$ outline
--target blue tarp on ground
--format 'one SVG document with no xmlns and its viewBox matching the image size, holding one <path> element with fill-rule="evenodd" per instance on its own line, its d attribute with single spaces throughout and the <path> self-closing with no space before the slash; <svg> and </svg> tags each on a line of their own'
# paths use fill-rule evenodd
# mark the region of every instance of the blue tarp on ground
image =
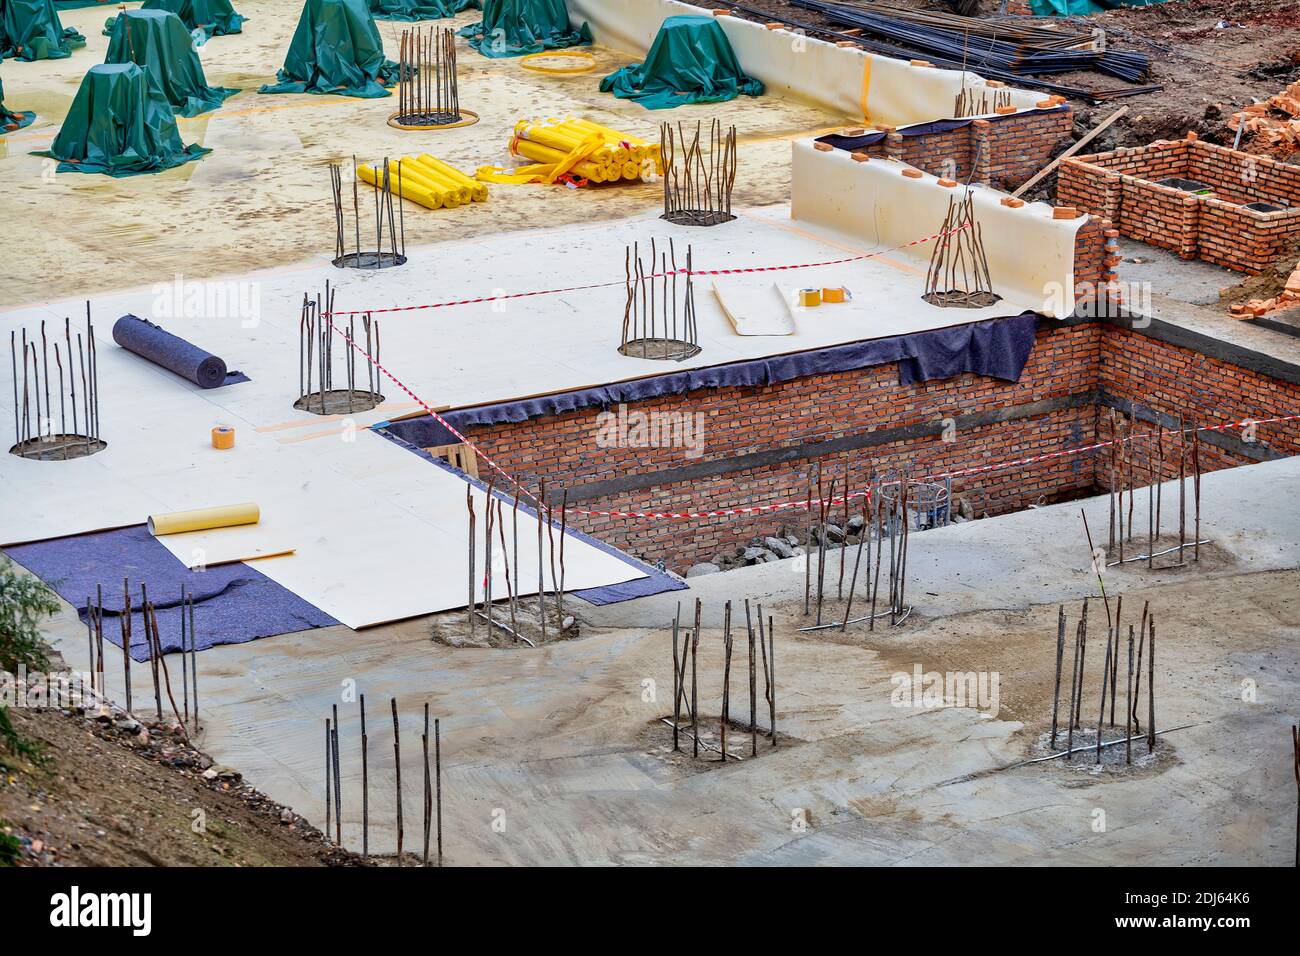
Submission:
<svg viewBox="0 0 1300 956">
<path fill-rule="evenodd" d="M 160 639 L 165 653 L 180 650 L 182 585 L 193 597 L 198 650 L 218 645 L 243 643 L 263 637 L 338 624 L 335 619 L 244 563 L 215 566 L 192 572 L 149 533 L 144 524 L 110 531 L 97 532 L 8 547 L 4 552 L 17 563 L 38 576 L 74 607 L 85 623 L 87 598 L 95 603 L 97 586 L 102 586 L 105 615 L 105 637 L 120 647 L 120 619 L 124 607 L 123 580 L 129 578 L 133 611 L 131 623 L 131 655 L 137 662 L 149 659 L 143 620 L 139 610 L 142 582 L 156 608 Z"/>
<path fill-rule="evenodd" d="M 1034 311 L 934 330 L 661 375 L 603 386 L 441 413 L 458 430 L 504 422 L 516 422 L 594 407 L 606 407 L 706 388 L 771 385 L 810 375 L 834 373 L 898 362 L 900 384 L 906 385 L 948 378 L 967 372 L 1017 382 L 1032 349 L 1039 317 Z M 382 425 L 387 432 L 419 448 L 456 443 L 460 441 L 429 415 Z"/>
</svg>

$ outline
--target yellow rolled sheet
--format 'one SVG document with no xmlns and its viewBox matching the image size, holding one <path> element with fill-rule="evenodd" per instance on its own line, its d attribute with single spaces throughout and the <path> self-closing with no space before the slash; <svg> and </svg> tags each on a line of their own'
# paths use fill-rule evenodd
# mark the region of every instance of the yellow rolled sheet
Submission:
<svg viewBox="0 0 1300 956">
<path fill-rule="evenodd" d="M 486 184 L 479 182 L 456 169 L 450 165 L 428 154 L 421 154 L 414 159 L 421 165 L 443 173 L 453 181 L 471 190 L 473 200 L 479 202 L 486 201 L 488 197 L 488 189 Z"/>
<path fill-rule="evenodd" d="M 147 524 L 150 534 L 156 536 L 217 529 L 258 523 L 260 519 L 260 508 L 255 502 L 243 503 L 186 511 L 148 515 Z"/>
<path fill-rule="evenodd" d="M 390 177 L 390 187 L 399 193 L 402 198 L 419 204 L 431 209 L 442 208 L 445 203 L 442 195 L 431 191 L 416 184 L 413 180 L 408 181 L 404 176 L 400 191 L 395 177 Z M 362 180 L 372 185 L 380 185 L 380 176 L 376 168 L 366 165 L 359 165 L 356 171 Z"/>
<path fill-rule="evenodd" d="M 518 154 L 539 163 L 559 164 L 567 159 L 567 153 L 526 140 L 519 140 L 515 147 Z M 593 182 L 601 183 L 610 180 L 610 169 L 583 159 L 570 167 L 571 171 Z"/>
<path fill-rule="evenodd" d="M 410 177 L 420 186 L 440 194 L 445 205 L 453 208 L 472 201 L 473 195 L 471 190 L 453 182 L 448 178 L 408 158 L 404 158 L 399 161 L 389 160 L 390 182 L 396 182 L 399 169 L 403 178 Z"/>
</svg>

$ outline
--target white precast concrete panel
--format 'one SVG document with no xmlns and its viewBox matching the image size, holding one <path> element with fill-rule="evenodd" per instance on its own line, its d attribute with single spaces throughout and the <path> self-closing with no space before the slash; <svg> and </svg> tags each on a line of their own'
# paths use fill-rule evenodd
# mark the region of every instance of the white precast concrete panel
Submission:
<svg viewBox="0 0 1300 956">
<path fill-rule="evenodd" d="M 951 198 L 961 198 L 965 189 L 940 186 L 937 178 L 926 173 L 917 178 L 901 175 L 907 165 L 883 159 L 857 163 L 846 150 L 817 150 L 809 140 L 794 143 L 792 210 L 794 218 L 891 249 L 940 230 Z M 994 291 L 1006 301 L 1027 303 L 1034 311 L 1064 319 L 1073 312 L 1075 236 L 1087 219 L 1054 220 L 1052 207 L 1038 202 L 1014 208 L 1002 205 L 1003 192 L 977 186 L 971 190 Z M 928 263 L 934 246 L 931 242 L 899 250 L 910 258 Z"/>
<path fill-rule="evenodd" d="M 912 66 L 910 62 L 877 55 L 784 29 L 769 30 L 762 24 L 730 16 L 716 18 L 729 39 L 745 72 L 761 80 L 770 93 L 812 103 L 837 115 L 886 125 L 903 126 L 952 117 L 955 99 L 964 90 L 982 90 L 987 82 L 973 72 Z M 568 0 L 572 24 L 589 23 L 597 43 L 640 56 L 648 51 L 665 18 L 680 15 L 712 16 L 712 10 L 672 0 Z M 1041 93 L 1002 86 L 1012 105 L 1022 109 L 1033 108 L 1043 97 Z"/>
</svg>

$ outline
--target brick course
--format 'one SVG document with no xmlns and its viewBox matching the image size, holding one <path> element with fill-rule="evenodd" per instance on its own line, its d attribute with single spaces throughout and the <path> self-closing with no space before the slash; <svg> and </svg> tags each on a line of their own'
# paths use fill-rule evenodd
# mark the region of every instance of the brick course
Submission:
<svg viewBox="0 0 1300 956">
<path fill-rule="evenodd" d="M 1268 270 L 1300 234 L 1300 167 L 1192 139 L 1184 139 L 1072 158 L 1063 161 L 1058 171 L 1057 198 L 1060 203 L 1072 205 L 1114 221 L 1123 235 L 1176 252 L 1183 258 L 1197 258 L 1252 275 Z M 1201 196 L 1155 183 L 1169 177 L 1196 180 L 1213 189 L 1212 195 Z M 1243 208 L 1248 202 L 1267 202 L 1288 207 L 1278 212 L 1260 212 Z"/>
<path fill-rule="evenodd" d="M 811 459 L 798 446 L 857 438 L 890 428 L 935 426 L 930 432 L 848 452 L 821 455 L 827 482 L 851 461 L 857 487 L 870 467 L 878 472 L 908 466 L 914 476 L 1039 455 L 1094 441 L 1105 433 L 1103 402 L 1134 402 L 1172 420 L 1180 414 L 1203 421 L 1267 417 L 1300 412 L 1300 387 L 1127 329 L 1096 322 L 1067 325 L 1045 321 L 1019 384 L 967 374 L 943 381 L 902 387 L 894 364 L 805 378 L 772 386 L 708 389 L 633 404 L 631 412 L 703 415 L 704 454 L 693 459 L 680 447 L 602 447 L 596 439 L 606 419 L 594 408 L 534 420 L 469 428 L 465 434 L 505 469 L 530 484 L 544 477 L 552 489 L 637 476 L 658 476 L 666 470 L 711 463 L 724 470 L 737 456 L 784 449 L 792 459 L 572 501 L 571 506 L 592 510 L 709 510 L 804 498 Z M 801 510 L 704 520 L 640 520 L 572 514 L 569 523 L 633 554 L 680 571 L 754 535 L 773 534 L 807 521 Z M 997 514 L 1098 489 L 1107 479 L 1101 457 L 1069 456 L 1040 463 L 958 479 L 953 492 L 968 497 L 978 513 Z M 1300 454 L 1300 422 L 1260 428 L 1264 451 Z M 955 440 L 947 443 L 937 432 L 945 419 L 1028 410 L 1026 417 L 956 430 Z M 1201 455 L 1206 471 L 1246 463 L 1251 456 L 1206 444 Z M 1055 402 L 1057 406 L 1035 415 L 1035 407 Z"/>
</svg>

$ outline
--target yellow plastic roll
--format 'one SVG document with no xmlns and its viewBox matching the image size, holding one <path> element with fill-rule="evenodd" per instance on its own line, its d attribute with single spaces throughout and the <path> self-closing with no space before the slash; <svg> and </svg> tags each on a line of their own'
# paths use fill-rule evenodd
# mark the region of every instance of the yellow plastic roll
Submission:
<svg viewBox="0 0 1300 956">
<path fill-rule="evenodd" d="M 515 135 L 524 139 L 567 152 L 579 147 L 588 136 L 553 127 L 546 127 L 522 121 L 514 128 Z"/>
<path fill-rule="evenodd" d="M 640 180 L 642 173 L 641 165 L 635 162 L 629 161 L 621 165 L 621 172 L 622 178 L 631 181 Z"/>
<path fill-rule="evenodd" d="M 473 179 L 446 163 L 428 154 L 421 154 L 415 159 L 420 165 L 430 167 L 444 172 L 455 181 L 472 190 L 474 201 L 485 201 L 488 197 L 488 190 L 486 185 Z"/>
<path fill-rule="evenodd" d="M 401 172 L 400 185 L 404 188 L 409 185 L 438 194 L 442 199 L 447 191 L 442 185 L 419 169 L 414 169 L 409 165 L 401 165 L 399 161 L 389 160 L 388 165 L 390 184 L 396 189 L 399 184 L 399 168 Z"/>
<path fill-rule="evenodd" d="M 566 153 L 526 140 L 520 140 L 516 145 L 516 151 L 521 155 L 540 163 L 559 164 L 567 158 Z M 605 182 L 609 177 L 608 169 L 586 160 L 571 165 L 571 171 L 593 182 Z"/>
<path fill-rule="evenodd" d="M 517 137 L 516 142 L 526 141 L 555 150 L 568 160 L 572 158 L 603 166 L 610 165 L 602 140 L 597 136 L 584 134 L 577 138 L 558 134 L 552 129 L 544 127 L 529 126 Z"/>
<path fill-rule="evenodd" d="M 421 187 L 404 177 L 399 193 L 402 198 L 419 204 L 431 209 L 443 208 L 445 198 L 440 194 Z M 364 181 L 372 185 L 379 185 L 380 176 L 374 168 L 366 165 L 359 165 L 357 169 L 358 176 Z M 390 186 L 397 191 L 398 184 L 390 179 Z"/>
<path fill-rule="evenodd" d="M 148 515 L 147 523 L 149 532 L 156 536 L 224 528 L 258 523 L 260 519 L 260 508 L 255 502 L 243 503 L 186 511 Z"/>
<path fill-rule="evenodd" d="M 473 197 L 471 189 L 455 182 L 443 174 L 433 171 L 409 158 L 404 158 L 395 162 L 390 160 L 390 180 L 395 179 L 399 165 L 404 177 L 409 175 L 416 179 L 417 183 L 442 194 L 445 204 L 448 197 L 454 197 L 458 205 L 471 202 Z"/>
<path fill-rule="evenodd" d="M 570 117 L 561 124 L 602 134 L 613 142 L 626 142 L 636 145 L 644 145 L 645 141 L 639 138 L 592 121 L 574 117 Z"/>
</svg>

